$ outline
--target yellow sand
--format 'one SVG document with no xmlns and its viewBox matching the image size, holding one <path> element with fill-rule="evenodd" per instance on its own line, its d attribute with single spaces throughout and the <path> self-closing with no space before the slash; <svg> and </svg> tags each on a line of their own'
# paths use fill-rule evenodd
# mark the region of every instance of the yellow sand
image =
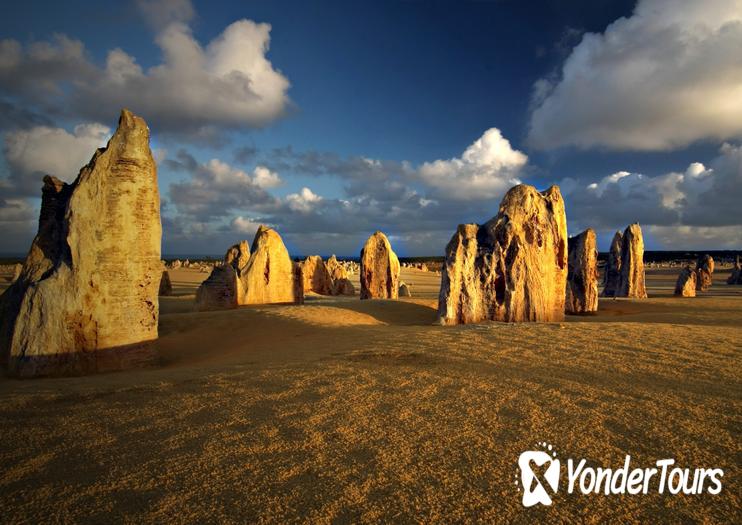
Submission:
<svg viewBox="0 0 742 525">
<path fill-rule="evenodd" d="M 492 324 L 452 327 L 433 326 L 439 275 L 403 269 L 402 280 L 412 285 L 413 298 L 394 302 L 311 296 L 304 306 L 264 306 L 198 314 L 191 310 L 196 286 L 207 275 L 190 270 L 171 271 L 176 296 L 161 299 L 160 348 L 163 363 L 159 368 L 76 378 L 33 380 L 0 379 L 0 518 L 2 522 L 272 522 L 492 522 L 583 521 L 592 522 L 741 522 L 739 474 L 742 419 L 742 288 L 723 285 L 728 272 L 717 272 L 712 290 L 693 300 L 670 297 L 677 270 L 650 270 L 648 300 L 602 300 L 596 317 L 571 317 L 559 324 Z M 561 458 L 589 458 L 594 466 L 620 467 L 627 453 L 637 467 L 670 457 L 684 467 L 723 467 L 725 488 L 719 496 L 569 496 L 562 485 L 552 507 L 523 508 L 514 482 L 518 455 L 539 441 L 553 442 Z"/>
</svg>

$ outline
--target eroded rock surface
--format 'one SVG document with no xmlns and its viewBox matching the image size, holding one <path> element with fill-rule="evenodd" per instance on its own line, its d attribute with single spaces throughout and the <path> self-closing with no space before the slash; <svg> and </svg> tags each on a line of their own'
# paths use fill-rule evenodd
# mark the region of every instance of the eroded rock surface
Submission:
<svg viewBox="0 0 742 525">
<path fill-rule="evenodd" d="M 698 291 L 707 291 L 711 286 L 713 282 L 714 262 L 713 258 L 709 255 L 703 255 L 698 261 L 696 267 L 696 286 Z"/>
<path fill-rule="evenodd" d="M 598 310 L 598 281 L 596 235 L 594 230 L 589 228 L 569 241 L 568 270 L 566 294 L 566 311 L 575 314 L 594 312 Z"/>
<path fill-rule="evenodd" d="M 149 130 L 144 120 L 125 110 L 121 112 L 118 127 L 105 148 L 98 149 L 71 185 L 53 177 L 45 176 L 38 230 L 18 279 L 0 298 L 0 354 L 10 373 L 25 376 L 81 373 L 133 366 L 154 357 L 147 350 L 158 335 L 158 292 L 162 270 L 160 255 L 161 236 L 160 205 L 155 164 L 149 145 Z"/>
<path fill-rule="evenodd" d="M 493 320 L 510 322 L 531 321 L 562 321 L 564 316 L 567 269 L 567 228 L 564 203 L 558 187 L 554 186 L 541 193 L 531 186 L 519 185 L 510 189 L 504 197 L 497 215 L 483 225 L 470 224 L 460 225 L 446 248 L 446 257 L 442 273 L 438 315 L 439 323 L 448 325 Z"/>
<path fill-rule="evenodd" d="M 242 271 L 248 263 L 250 256 L 250 249 L 247 241 L 243 240 L 229 248 L 226 253 L 224 259 L 224 263 L 233 267 L 238 273 Z"/>
<path fill-rule="evenodd" d="M 293 303 L 303 303 L 304 288 L 301 267 L 293 262 L 279 234 L 274 230 L 261 225 L 257 231 L 251 247 L 248 262 L 239 270 L 232 264 L 240 258 L 230 258 L 230 262 L 214 268 L 209 276 L 199 287 L 196 297 L 196 309 L 201 310 L 231 308 L 248 304 Z"/>
<path fill-rule="evenodd" d="M 388 299 L 396 299 L 398 295 L 400 266 L 399 261 L 391 246 L 387 236 L 378 230 L 367 240 L 361 252 L 360 276 L 361 288 L 360 299 L 373 299 L 377 298 Z"/>
<path fill-rule="evenodd" d="M 621 268 L 618 288 L 615 295 L 619 297 L 642 298 L 646 298 L 647 294 L 645 284 L 645 274 L 643 258 L 644 252 L 644 246 L 642 232 L 639 224 L 635 223 L 628 226 L 624 232 L 623 236 L 621 252 Z"/>
<path fill-rule="evenodd" d="M 682 269 L 677 279 L 674 294 L 675 296 L 690 297 L 696 297 L 696 283 L 697 275 L 695 270 L 689 265 Z"/>
</svg>

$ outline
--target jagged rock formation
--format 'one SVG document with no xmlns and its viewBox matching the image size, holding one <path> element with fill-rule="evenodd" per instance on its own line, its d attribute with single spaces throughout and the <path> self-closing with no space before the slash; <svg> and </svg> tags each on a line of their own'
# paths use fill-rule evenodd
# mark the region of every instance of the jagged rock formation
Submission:
<svg viewBox="0 0 742 525">
<path fill-rule="evenodd" d="M 377 298 L 394 299 L 398 297 L 400 265 L 399 261 L 391 246 L 386 235 L 378 230 L 367 240 L 361 252 L 360 276 L 361 288 L 360 299 L 373 299 Z"/>
<path fill-rule="evenodd" d="M 736 256 L 736 257 L 734 266 L 728 279 L 727 280 L 727 284 L 734 285 L 742 285 L 742 264 L 740 260 L 740 255 Z"/>
<path fill-rule="evenodd" d="M 328 268 L 320 256 L 316 255 L 312 256 L 308 256 L 305 260 L 300 263 L 303 277 L 304 293 L 312 292 L 323 295 L 333 295 L 334 286 L 333 279 Z"/>
<path fill-rule="evenodd" d="M 241 271 L 245 268 L 250 257 L 250 251 L 247 240 L 244 240 L 239 243 L 234 245 L 228 249 L 224 257 L 224 264 L 232 266 L 236 271 Z"/>
<path fill-rule="evenodd" d="M 623 242 L 623 234 L 618 230 L 614 236 L 611 244 L 605 269 L 604 278 L 604 288 L 602 294 L 603 297 L 615 297 L 619 286 L 621 270 L 621 253 Z"/>
<path fill-rule="evenodd" d="M 619 284 L 616 294 L 619 297 L 646 298 L 647 294 L 645 284 L 645 275 L 643 259 L 644 247 L 642 233 L 640 226 L 637 222 L 628 226 L 624 232 L 623 237 L 621 253 L 621 268 Z"/>
<path fill-rule="evenodd" d="M 330 275 L 333 280 L 344 279 L 348 279 L 348 273 L 345 267 L 337 261 L 336 255 L 333 255 L 327 260 L 326 265 L 327 269 Z"/>
<path fill-rule="evenodd" d="M 696 283 L 697 275 L 690 265 L 683 267 L 676 282 L 674 294 L 675 296 L 690 297 L 696 297 Z"/>
<path fill-rule="evenodd" d="M 215 267 L 208 278 L 200 285 L 196 295 L 196 309 L 203 310 L 230 308 L 248 304 L 291 303 L 303 303 L 304 288 L 301 267 L 292 261 L 280 235 L 274 230 L 261 225 L 254 238 L 247 263 L 241 268 L 235 268 L 234 262 L 240 258 L 230 257 L 231 249 L 227 252 L 229 263 Z M 245 253 L 245 249 L 240 249 L 241 254 Z"/>
<path fill-rule="evenodd" d="M 410 286 L 403 282 L 401 282 L 399 287 L 398 296 L 401 297 L 412 297 Z"/>
<path fill-rule="evenodd" d="M 519 185 L 510 189 L 504 197 L 498 215 L 483 225 L 470 224 L 460 225 L 446 248 L 446 257 L 442 273 L 438 315 L 439 323 L 447 325 L 493 320 L 511 322 L 530 321 L 562 321 L 564 316 L 567 269 L 567 228 L 564 203 L 558 187 L 554 186 L 541 193 L 531 186 Z"/>
<path fill-rule="evenodd" d="M 38 232 L 25 261 L 20 277 L 0 298 L 0 356 L 10 373 L 22 376 L 52 375 L 90 372 L 131 366 L 153 359 L 150 343 L 158 337 L 158 291 L 162 269 L 160 255 L 161 236 L 160 205 L 155 164 L 149 146 L 149 130 L 144 120 L 123 109 L 116 130 L 105 148 L 98 149 L 71 185 L 52 177 L 45 176 Z"/>
<path fill-rule="evenodd" d="M 162 273 L 159 286 L 159 291 L 158 296 L 170 296 L 173 292 L 172 285 L 169 274 L 168 270 L 163 270 Z"/>
<path fill-rule="evenodd" d="M 349 276 L 348 271 L 345 266 L 338 262 L 336 256 L 332 255 L 327 261 L 326 265 L 333 281 L 332 295 L 355 295 L 355 289 L 348 277 Z"/>
<path fill-rule="evenodd" d="M 713 281 L 714 261 L 710 255 L 705 255 L 699 259 L 696 266 L 696 286 L 698 291 L 707 291 L 711 286 Z"/>
<path fill-rule="evenodd" d="M 568 270 L 566 296 L 566 311 L 575 314 L 594 312 L 598 310 L 598 281 L 596 235 L 594 230 L 589 228 L 577 236 L 569 239 Z"/>
</svg>

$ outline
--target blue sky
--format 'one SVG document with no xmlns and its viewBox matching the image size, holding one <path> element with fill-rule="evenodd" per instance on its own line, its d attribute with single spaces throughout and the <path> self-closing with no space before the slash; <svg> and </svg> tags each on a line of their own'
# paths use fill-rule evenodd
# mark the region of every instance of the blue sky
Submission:
<svg viewBox="0 0 742 525">
<path fill-rule="evenodd" d="M 457 222 L 483 222 L 497 213 L 500 199 L 509 186 L 521 180 L 543 189 L 554 182 L 563 188 L 571 234 L 591 226 L 598 231 L 600 248 L 608 246 L 613 231 L 637 220 L 642 223 L 648 249 L 741 248 L 739 200 L 741 169 L 742 105 L 733 100 L 742 90 L 742 65 L 731 51 L 742 44 L 742 7 L 738 0 L 711 0 L 703 6 L 682 0 L 545 2 L 190 2 L 183 0 L 143 1 L 112 5 L 77 1 L 64 3 L 30 2 L 6 7 L 0 25 L 0 125 L 4 145 L 0 173 L 0 224 L 8 233 L 0 253 L 24 252 L 34 233 L 41 174 L 49 172 L 71 182 L 79 168 L 114 127 L 121 104 L 142 115 L 151 126 L 163 202 L 163 253 L 219 253 L 239 238 L 250 238 L 259 221 L 275 225 L 294 253 L 355 254 L 371 232 L 383 228 L 402 255 L 440 255 Z"/>
</svg>

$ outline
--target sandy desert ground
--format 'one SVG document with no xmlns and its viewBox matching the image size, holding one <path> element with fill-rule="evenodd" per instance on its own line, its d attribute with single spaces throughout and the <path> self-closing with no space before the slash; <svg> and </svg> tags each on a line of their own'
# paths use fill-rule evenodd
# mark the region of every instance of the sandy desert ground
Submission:
<svg viewBox="0 0 742 525">
<path fill-rule="evenodd" d="M 124 523 L 447 522 L 657 522 L 742 523 L 739 476 L 742 459 L 742 288 L 724 285 L 728 270 L 717 272 L 712 290 L 693 300 L 670 297 L 678 270 L 648 270 L 650 300 L 601 300 L 599 314 L 554 324 L 491 324 L 450 327 L 433 326 L 439 275 L 403 269 L 402 280 L 411 284 L 414 298 L 396 301 L 360 301 L 356 298 L 309 297 L 304 306 L 265 306 L 206 313 L 192 312 L 195 289 L 206 274 L 186 269 L 171 272 L 176 296 L 161 299 L 159 367 L 86 377 L 36 380 L 0 379 L 0 521 L 5 522 L 109 522 L 112 514 Z M 652 466 L 657 459 L 675 458 L 681 467 L 724 468 L 723 489 L 720 495 L 577 496 L 559 492 L 552 507 L 523 508 L 514 481 L 518 455 L 541 440 L 553 443 L 562 458 L 590 458 L 595 466 L 620 466 L 628 453 L 637 466 Z"/>
</svg>

